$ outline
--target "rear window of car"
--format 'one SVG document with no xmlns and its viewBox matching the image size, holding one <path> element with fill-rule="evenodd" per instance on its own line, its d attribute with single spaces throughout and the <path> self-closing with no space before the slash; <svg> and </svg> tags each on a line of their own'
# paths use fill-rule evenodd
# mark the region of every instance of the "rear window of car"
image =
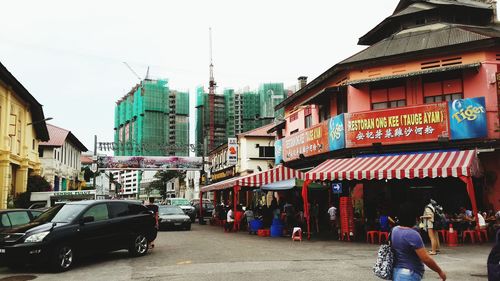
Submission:
<svg viewBox="0 0 500 281">
<path fill-rule="evenodd" d="M 171 199 L 171 205 L 180 206 L 182 206 L 191 205 L 187 199 Z"/>
<path fill-rule="evenodd" d="M 3 213 L 5 214 L 2 214 L 0 220 L 2 228 L 3 227 L 11 227 L 11 224 L 7 213 Z"/>
</svg>

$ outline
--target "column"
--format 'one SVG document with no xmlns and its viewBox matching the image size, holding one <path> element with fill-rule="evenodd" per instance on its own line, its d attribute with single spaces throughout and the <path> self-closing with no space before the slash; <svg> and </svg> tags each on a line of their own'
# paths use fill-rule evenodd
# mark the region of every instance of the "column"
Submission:
<svg viewBox="0 0 500 281">
<path fill-rule="evenodd" d="M 7 202 L 9 193 L 10 185 L 11 174 L 10 169 L 10 161 L 8 160 L 0 160 L 0 209 L 6 209 L 7 207 Z"/>
<path fill-rule="evenodd" d="M 15 192 L 16 196 L 19 193 L 26 192 L 27 188 L 28 180 L 28 171 L 29 165 L 28 167 L 27 161 L 23 161 L 19 169 L 17 170 L 15 182 Z"/>
</svg>

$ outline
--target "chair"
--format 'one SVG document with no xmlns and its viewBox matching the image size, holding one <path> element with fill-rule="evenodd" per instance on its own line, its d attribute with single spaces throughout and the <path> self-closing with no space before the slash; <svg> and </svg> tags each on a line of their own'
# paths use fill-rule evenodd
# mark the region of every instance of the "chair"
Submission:
<svg viewBox="0 0 500 281">
<path fill-rule="evenodd" d="M 487 229 L 479 229 L 481 230 L 476 230 L 476 232 L 479 242 L 482 243 L 483 241 L 482 237 L 484 236 L 485 242 L 488 242 L 489 240 L 488 233 Z"/>
<path fill-rule="evenodd" d="M 447 240 L 446 239 L 448 234 L 448 230 L 439 230 L 437 231 L 438 235 L 438 238 L 442 238 L 443 243 L 446 243 Z"/>
<path fill-rule="evenodd" d="M 379 242 L 379 231 L 368 231 L 366 235 L 366 239 L 367 243 L 370 242 L 371 244 L 375 244 L 374 240 L 376 235 L 376 237 Z"/>
<path fill-rule="evenodd" d="M 464 230 L 462 236 L 463 243 L 465 243 L 467 236 L 469 236 L 471 243 L 475 243 L 476 241 L 476 231 L 474 230 Z"/>
<path fill-rule="evenodd" d="M 292 240 L 295 241 L 302 241 L 302 229 L 299 227 L 294 227 L 292 233 Z"/>
<path fill-rule="evenodd" d="M 382 243 L 382 239 L 383 237 L 386 242 L 387 242 L 389 238 L 388 239 L 389 235 L 389 232 L 379 232 L 379 243 Z"/>
</svg>

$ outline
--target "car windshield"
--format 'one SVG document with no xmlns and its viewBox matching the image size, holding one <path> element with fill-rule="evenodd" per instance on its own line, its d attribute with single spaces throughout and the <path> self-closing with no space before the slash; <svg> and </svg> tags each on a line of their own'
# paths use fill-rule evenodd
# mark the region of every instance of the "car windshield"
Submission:
<svg viewBox="0 0 500 281">
<path fill-rule="evenodd" d="M 189 201 L 186 199 L 178 199 L 174 200 L 171 200 L 171 205 L 178 206 L 183 206 L 190 205 Z"/>
<path fill-rule="evenodd" d="M 61 204 L 53 207 L 49 209 L 36 218 L 33 222 L 44 223 L 53 222 L 64 223 L 68 223 L 74 220 L 87 205 L 83 204 Z"/>
<path fill-rule="evenodd" d="M 165 206 L 160 206 L 159 210 L 159 214 L 162 215 L 183 215 L 184 213 L 181 208 L 177 207 L 175 207 L 169 206 L 171 207 Z"/>
</svg>

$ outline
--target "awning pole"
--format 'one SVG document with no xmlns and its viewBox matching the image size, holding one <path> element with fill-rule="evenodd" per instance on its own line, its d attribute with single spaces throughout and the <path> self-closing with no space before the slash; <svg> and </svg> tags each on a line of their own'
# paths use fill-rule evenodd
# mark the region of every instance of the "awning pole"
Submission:
<svg viewBox="0 0 500 281">
<path fill-rule="evenodd" d="M 305 180 L 303 186 L 302 191 L 302 195 L 304 206 L 304 216 L 306 219 L 307 226 L 308 240 L 310 240 L 310 218 L 309 209 L 308 190 L 308 186 L 310 185 L 311 181 L 312 180 Z"/>
<path fill-rule="evenodd" d="M 200 199 L 199 204 L 200 204 L 199 209 L 199 223 L 202 224 L 203 218 L 203 203 L 202 205 L 203 199 L 203 193 L 201 190 L 199 193 L 199 201 Z"/>
<path fill-rule="evenodd" d="M 473 184 L 472 177 L 460 176 L 460 179 L 466 183 L 466 189 L 468 193 L 469 197 L 471 201 L 472 210 L 476 223 L 476 229 L 478 230 L 480 229 L 478 216 L 478 212 L 476 199 L 474 186 Z"/>
<path fill-rule="evenodd" d="M 234 199 L 233 201 L 234 203 L 233 207 L 234 211 L 233 209 L 234 214 L 236 214 L 237 208 L 238 199 L 238 195 L 240 187 L 241 186 L 236 185 L 235 187 L 234 185 L 233 195 L 234 193 Z"/>
</svg>

